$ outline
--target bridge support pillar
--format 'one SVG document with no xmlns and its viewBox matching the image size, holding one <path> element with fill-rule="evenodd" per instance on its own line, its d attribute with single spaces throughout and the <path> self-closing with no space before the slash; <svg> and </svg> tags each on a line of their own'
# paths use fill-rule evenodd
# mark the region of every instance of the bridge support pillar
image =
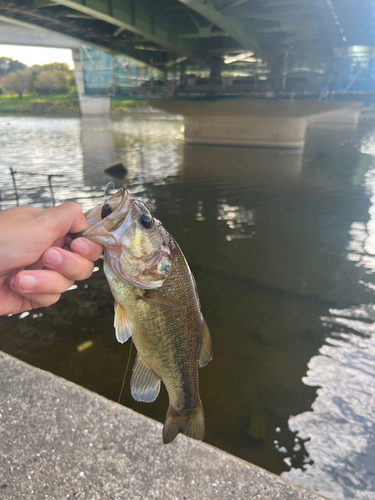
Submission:
<svg viewBox="0 0 375 500">
<path fill-rule="evenodd" d="M 281 147 L 303 147 L 306 127 L 306 118 L 276 117 L 271 118 L 258 116 L 215 116 L 214 118 L 210 116 L 199 116 L 195 117 L 187 116 L 185 119 L 185 139 L 187 143 L 221 145 L 246 146 Z"/>
<path fill-rule="evenodd" d="M 110 97 L 102 96 L 87 96 L 85 92 L 84 80 L 83 63 L 80 48 L 73 48 L 72 53 L 75 69 L 75 78 L 79 102 L 82 115 L 85 116 L 89 115 L 104 116 L 109 115 L 110 111 Z"/>
<path fill-rule="evenodd" d="M 356 108 L 352 109 L 343 109 L 336 111 L 327 113 L 320 115 L 310 117 L 308 121 L 314 123 L 329 123 L 345 125 L 356 125 L 358 124 L 361 112 L 361 108 Z"/>
<path fill-rule="evenodd" d="M 304 145 L 307 117 L 347 108 L 357 107 L 359 104 L 355 102 L 323 102 L 309 99 L 291 101 L 287 99 L 263 98 L 227 98 L 214 100 L 192 99 L 148 99 L 149 104 L 170 113 L 181 114 L 185 116 L 185 140 L 190 143 L 203 144 L 289 148 L 300 148 Z"/>
</svg>

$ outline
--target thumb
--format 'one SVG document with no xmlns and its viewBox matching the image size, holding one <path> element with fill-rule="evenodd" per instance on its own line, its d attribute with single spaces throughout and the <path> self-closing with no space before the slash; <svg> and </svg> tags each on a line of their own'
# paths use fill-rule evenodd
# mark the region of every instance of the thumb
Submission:
<svg viewBox="0 0 375 500">
<path fill-rule="evenodd" d="M 74 233 L 82 231 L 88 228 L 89 225 L 82 211 L 81 207 L 77 204 L 72 202 L 69 202 L 46 210 L 45 213 L 47 226 L 54 236 L 54 240 L 64 236 L 68 233 Z"/>
</svg>

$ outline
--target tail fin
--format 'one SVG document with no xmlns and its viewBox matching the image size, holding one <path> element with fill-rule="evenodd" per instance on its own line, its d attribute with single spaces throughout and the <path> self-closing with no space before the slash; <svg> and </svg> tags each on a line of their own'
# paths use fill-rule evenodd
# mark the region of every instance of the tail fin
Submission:
<svg viewBox="0 0 375 500">
<path fill-rule="evenodd" d="M 168 444 L 180 433 L 184 434 L 189 437 L 200 440 L 203 440 L 205 429 L 203 407 L 200 400 L 196 409 L 191 412 L 187 415 L 180 415 L 170 406 L 169 406 L 163 430 L 163 440 L 164 444 Z"/>
</svg>

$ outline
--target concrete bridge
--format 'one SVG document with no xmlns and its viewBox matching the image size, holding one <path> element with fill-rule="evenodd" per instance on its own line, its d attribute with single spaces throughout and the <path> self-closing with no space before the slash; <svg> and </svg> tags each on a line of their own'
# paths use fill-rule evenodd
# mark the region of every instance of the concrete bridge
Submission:
<svg viewBox="0 0 375 500">
<path fill-rule="evenodd" d="M 358 2 L 341 0 L 224 0 L 0 0 L 0 15 L 21 22 L 25 22 L 79 39 L 85 44 L 98 44 L 105 49 L 130 56 L 148 64 L 165 69 L 182 60 L 200 67 L 210 67 L 213 74 L 217 74 L 218 68 L 226 57 L 247 51 L 267 62 L 273 72 L 281 71 L 286 53 L 290 63 L 301 59 L 318 61 L 334 55 L 334 49 L 343 49 L 355 45 L 374 45 L 373 2 L 369 0 Z"/>
<path fill-rule="evenodd" d="M 98 47 L 110 54 L 125 54 L 159 71 L 160 80 L 132 89 L 121 87 L 116 81 L 103 78 L 103 66 L 113 64 L 112 56 L 100 56 L 95 60 L 77 48 L 73 48 L 82 113 L 106 114 L 109 110 L 109 99 L 102 90 L 107 88 L 107 96 L 117 93 L 157 96 L 154 106 L 186 115 L 189 141 L 230 144 L 299 147 L 304 144 L 305 118 L 329 112 L 334 120 L 356 122 L 359 111 L 336 114 L 336 119 L 332 112 L 359 106 L 353 102 L 338 101 L 332 91 L 339 87 L 341 66 L 329 65 L 331 58 L 347 59 L 353 46 L 375 47 L 374 8 L 372 0 L 363 0 L 359 3 L 344 0 L 202 0 L 29 0 L 0 0 L 0 19 L 50 32 L 64 36 L 84 47 Z M 89 88 L 84 78 L 85 64 L 98 69 L 97 88 Z M 363 73 L 363 62 L 359 69 L 348 73 L 344 91 L 348 91 Z M 234 105 L 233 97 L 247 98 Z M 371 50 L 367 55 L 367 61 L 374 61 Z M 223 97 L 232 97 L 229 105 Z M 176 100 L 163 100 L 166 95 Z M 204 106 L 199 104 L 203 99 L 207 101 Z M 213 127 L 212 116 L 217 116 Z"/>
</svg>

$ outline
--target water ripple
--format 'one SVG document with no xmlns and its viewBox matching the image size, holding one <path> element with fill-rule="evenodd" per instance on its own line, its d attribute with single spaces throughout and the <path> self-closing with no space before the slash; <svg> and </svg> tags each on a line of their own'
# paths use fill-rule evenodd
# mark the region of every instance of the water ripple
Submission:
<svg viewBox="0 0 375 500">
<path fill-rule="evenodd" d="M 302 485 L 330 498 L 341 500 L 352 498 L 363 500 L 373 500 L 375 493 L 374 473 L 375 447 L 375 338 L 373 334 L 375 327 L 375 306 L 370 303 L 361 306 L 341 310 L 335 309 L 330 310 L 332 316 L 322 318 L 323 322 L 331 328 L 331 333 L 317 355 L 309 361 L 307 376 L 303 379 L 306 385 L 320 387 L 311 411 L 289 418 L 289 427 L 300 439 L 304 440 L 308 459 L 303 469 L 292 468 L 289 472 L 283 473 L 283 477 Z M 286 459 L 291 461 L 291 456 Z"/>
</svg>

